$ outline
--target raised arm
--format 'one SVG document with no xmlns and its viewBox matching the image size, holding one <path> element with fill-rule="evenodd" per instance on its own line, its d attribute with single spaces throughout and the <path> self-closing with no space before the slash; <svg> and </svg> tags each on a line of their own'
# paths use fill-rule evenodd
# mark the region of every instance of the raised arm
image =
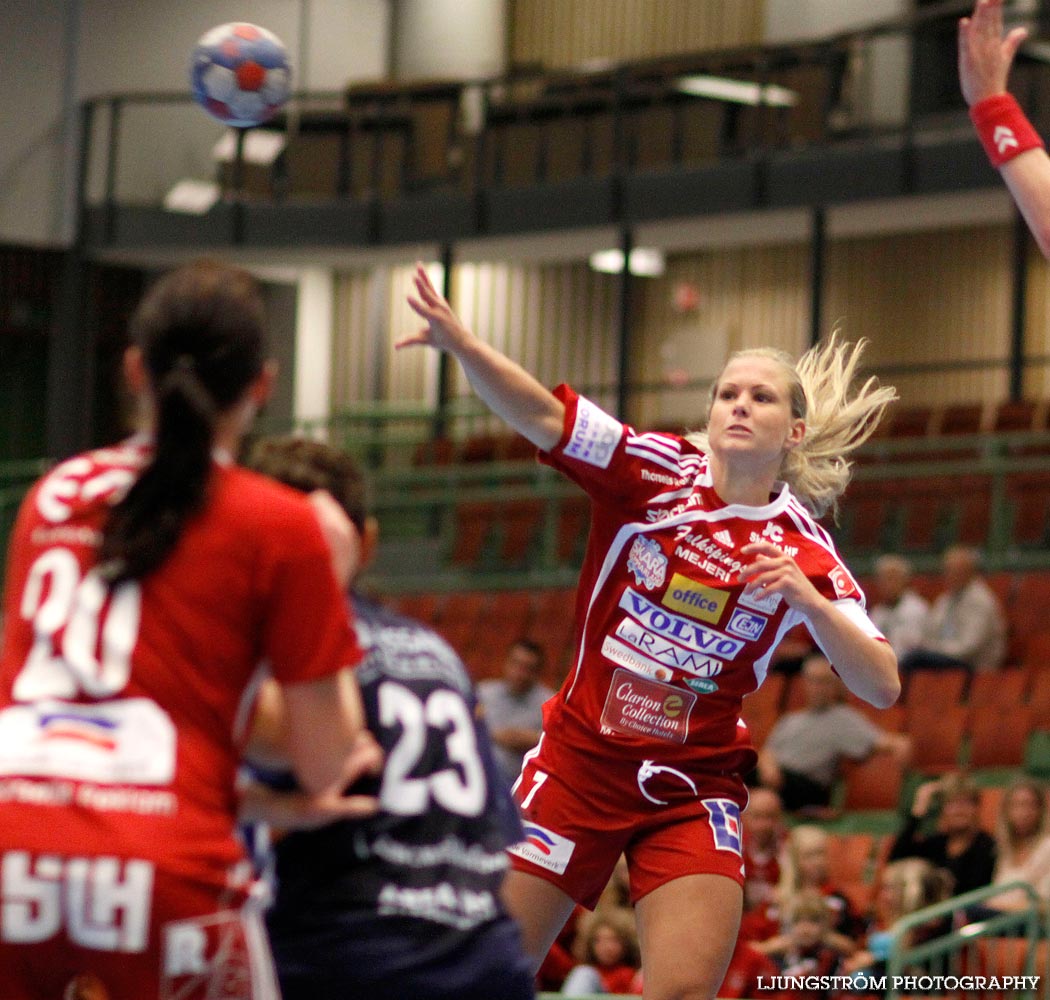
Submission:
<svg viewBox="0 0 1050 1000">
<path fill-rule="evenodd" d="M 547 389 L 521 367 L 479 339 L 466 328 L 430 281 L 422 265 L 417 265 L 414 280 L 416 295 L 408 297 L 409 306 L 428 324 L 423 330 L 396 343 L 396 348 L 420 345 L 431 346 L 449 353 L 458 360 L 474 390 L 490 409 L 511 427 L 542 450 L 551 450 L 561 438 L 565 406 Z"/>
<path fill-rule="evenodd" d="M 1015 28 L 1003 35 L 1002 0 L 978 0 L 971 17 L 961 19 L 958 33 L 960 86 L 975 125 L 992 162 L 996 166 L 1044 255 L 1050 258 L 1050 160 L 1033 128 L 1007 91 L 1007 80 L 1017 50 L 1027 36 L 1026 28 Z"/>
</svg>

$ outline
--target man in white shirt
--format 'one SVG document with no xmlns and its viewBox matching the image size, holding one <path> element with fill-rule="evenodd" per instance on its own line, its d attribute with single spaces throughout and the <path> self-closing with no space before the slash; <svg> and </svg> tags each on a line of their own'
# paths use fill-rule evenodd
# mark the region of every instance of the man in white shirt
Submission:
<svg viewBox="0 0 1050 1000">
<path fill-rule="evenodd" d="M 483 681 L 477 685 L 477 695 L 495 747 L 497 761 L 511 786 L 520 773 L 524 754 L 538 743 L 542 726 L 542 706 L 555 692 L 540 682 L 545 660 L 542 647 L 526 639 L 518 639 L 509 648 L 503 665 L 501 678 Z"/>
<path fill-rule="evenodd" d="M 910 586 L 912 568 L 909 560 L 897 555 L 884 555 L 877 559 L 875 565 L 874 591 L 878 599 L 869 612 L 870 617 L 889 642 L 899 660 L 921 643 L 929 610 L 929 603 Z"/>
</svg>

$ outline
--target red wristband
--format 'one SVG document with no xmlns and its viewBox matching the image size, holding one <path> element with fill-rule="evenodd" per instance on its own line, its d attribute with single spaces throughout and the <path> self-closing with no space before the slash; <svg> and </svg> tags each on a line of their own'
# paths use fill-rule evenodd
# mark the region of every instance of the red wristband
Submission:
<svg viewBox="0 0 1050 1000">
<path fill-rule="evenodd" d="M 1012 95 L 1005 93 L 983 99 L 972 106 L 969 113 L 982 144 L 993 166 L 997 168 L 1024 152 L 1034 148 L 1043 148 L 1044 144 Z"/>
</svg>

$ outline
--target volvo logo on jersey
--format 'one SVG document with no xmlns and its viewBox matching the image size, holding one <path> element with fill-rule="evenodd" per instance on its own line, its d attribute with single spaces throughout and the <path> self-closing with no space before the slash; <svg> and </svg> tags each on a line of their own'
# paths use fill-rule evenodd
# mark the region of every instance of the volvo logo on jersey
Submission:
<svg viewBox="0 0 1050 1000">
<path fill-rule="evenodd" d="M 734 657 L 744 647 L 744 642 L 702 625 L 696 621 L 673 614 L 648 600 L 644 595 L 629 588 L 623 592 L 619 606 L 641 621 L 649 630 L 672 639 L 692 650 L 726 658 Z"/>
</svg>

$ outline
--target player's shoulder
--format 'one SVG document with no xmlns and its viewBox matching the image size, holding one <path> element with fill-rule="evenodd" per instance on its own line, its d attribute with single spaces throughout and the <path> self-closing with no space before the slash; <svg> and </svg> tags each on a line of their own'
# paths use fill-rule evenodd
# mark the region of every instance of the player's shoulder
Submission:
<svg viewBox="0 0 1050 1000">
<path fill-rule="evenodd" d="M 228 465 L 221 468 L 221 474 L 224 481 L 224 492 L 228 493 L 227 502 L 256 510 L 261 514 L 267 514 L 273 518 L 290 517 L 297 518 L 311 509 L 305 494 L 300 491 L 276 481 L 269 477 L 237 465 Z"/>
<path fill-rule="evenodd" d="M 366 652 L 365 662 L 357 669 L 357 677 L 362 684 L 393 679 L 403 686 L 422 692 L 438 687 L 451 688 L 465 697 L 473 699 L 473 683 L 466 667 L 452 646 L 434 629 L 412 617 L 356 593 L 352 602 L 359 644 Z"/>
</svg>

